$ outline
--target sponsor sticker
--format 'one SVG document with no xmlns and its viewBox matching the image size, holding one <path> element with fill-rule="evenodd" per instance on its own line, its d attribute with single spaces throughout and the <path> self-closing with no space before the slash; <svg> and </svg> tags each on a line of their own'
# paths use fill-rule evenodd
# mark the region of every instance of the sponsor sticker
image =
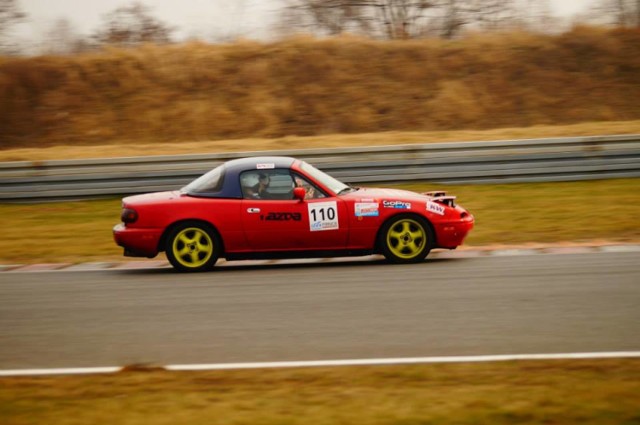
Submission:
<svg viewBox="0 0 640 425">
<path fill-rule="evenodd" d="M 362 217 L 368 216 L 372 217 L 375 216 L 379 216 L 379 207 L 378 203 L 372 202 L 363 202 L 361 203 L 355 203 L 355 217 Z"/>
<path fill-rule="evenodd" d="M 308 203 L 308 211 L 310 227 L 310 231 L 315 231 L 334 230 L 339 228 L 337 205 L 336 201 L 332 201 L 328 202 L 324 202 Z"/>
<path fill-rule="evenodd" d="M 273 163 L 258 163 L 256 166 L 257 169 L 273 169 L 275 168 L 275 164 Z"/>
<path fill-rule="evenodd" d="M 427 211 L 429 211 L 439 215 L 444 215 L 445 211 L 445 207 L 435 202 L 429 201 L 427 201 L 426 206 Z"/>
<path fill-rule="evenodd" d="M 405 209 L 409 209 L 411 208 L 411 204 L 410 202 L 398 201 L 397 200 L 391 201 L 387 200 L 383 200 L 383 206 L 386 208 Z"/>
</svg>

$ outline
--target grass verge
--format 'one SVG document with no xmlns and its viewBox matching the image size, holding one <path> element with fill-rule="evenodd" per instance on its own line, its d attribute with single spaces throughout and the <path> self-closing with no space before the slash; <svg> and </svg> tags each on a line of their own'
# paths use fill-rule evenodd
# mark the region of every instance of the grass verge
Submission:
<svg viewBox="0 0 640 425">
<path fill-rule="evenodd" d="M 260 138 L 164 143 L 153 140 L 146 141 L 139 139 L 128 142 L 88 145 L 62 145 L 46 147 L 11 148 L 0 150 L 0 161 L 35 161 L 137 156 L 191 154 L 275 150 L 287 150 L 313 148 L 326 148 L 357 147 L 465 141 L 481 141 L 565 137 L 574 137 L 625 134 L 640 134 L 640 120 L 633 121 L 589 122 L 570 125 L 542 125 L 518 128 L 501 128 L 486 130 L 426 131 L 397 131 L 357 134 L 337 134 L 305 137 L 291 136 L 276 138 Z"/>
<path fill-rule="evenodd" d="M 608 359 L 603 360 L 554 361 L 328 368 L 195 372 L 128 372 L 111 375 L 22 378 L 4 378 L 0 380 L 0 416 L 4 424 L 46 423 L 50 425 L 93 424 L 208 424 L 217 423 L 238 424 L 318 424 L 399 425 L 442 424 L 552 424 L 577 425 L 640 424 L 640 359 Z"/>
<path fill-rule="evenodd" d="M 466 242 L 467 246 L 562 242 L 591 242 L 601 240 L 620 242 L 640 242 L 640 228 L 636 220 L 640 213 L 640 178 L 581 182 L 445 186 L 426 183 L 398 185 L 394 186 L 418 191 L 443 188 L 458 196 L 458 201 L 476 216 L 476 226 Z M 111 228 L 119 221 L 120 199 L 40 204 L 0 204 L 0 215 L 4 218 L 0 223 L 0 264 L 47 262 L 79 262 L 123 259 L 121 250 L 113 242 Z"/>
</svg>

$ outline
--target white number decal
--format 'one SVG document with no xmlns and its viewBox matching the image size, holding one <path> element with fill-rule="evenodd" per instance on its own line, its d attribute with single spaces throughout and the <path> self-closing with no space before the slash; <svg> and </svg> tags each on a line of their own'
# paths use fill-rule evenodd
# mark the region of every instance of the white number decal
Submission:
<svg viewBox="0 0 640 425">
<path fill-rule="evenodd" d="M 311 231 L 318 231 L 339 229 L 339 225 L 337 211 L 337 206 L 335 201 L 329 202 L 308 203 L 308 208 L 310 228 Z"/>
</svg>

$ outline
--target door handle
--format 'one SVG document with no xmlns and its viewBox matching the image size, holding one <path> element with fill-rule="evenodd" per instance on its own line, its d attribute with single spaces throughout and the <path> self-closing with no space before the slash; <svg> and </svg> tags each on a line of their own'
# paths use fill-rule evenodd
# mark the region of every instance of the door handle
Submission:
<svg viewBox="0 0 640 425">
<path fill-rule="evenodd" d="M 258 208 L 247 208 L 247 212 L 250 213 L 260 213 L 260 209 Z"/>
</svg>

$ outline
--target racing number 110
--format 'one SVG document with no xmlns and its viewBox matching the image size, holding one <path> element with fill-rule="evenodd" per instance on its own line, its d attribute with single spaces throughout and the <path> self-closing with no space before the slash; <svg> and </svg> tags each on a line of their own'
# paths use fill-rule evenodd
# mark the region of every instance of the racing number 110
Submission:
<svg viewBox="0 0 640 425">
<path fill-rule="evenodd" d="M 330 220 L 334 220 L 336 215 L 336 212 L 334 207 L 330 207 L 326 208 L 326 214 L 325 212 L 325 208 L 323 207 L 324 208 L 314 209 L 310 210 L 311 215 L 312 214 L 314 222 L 319 220 L 322 221 Z"/>
<path fill-rule="evenodd" d="M 337 203 L 334 201 L 330 201 L 326 202 L 314 202 L 308 204 L 309 219 L 310 231 L 317 231 L 334 230 L 339 228 L 337 207 Z"/>
</svg>

